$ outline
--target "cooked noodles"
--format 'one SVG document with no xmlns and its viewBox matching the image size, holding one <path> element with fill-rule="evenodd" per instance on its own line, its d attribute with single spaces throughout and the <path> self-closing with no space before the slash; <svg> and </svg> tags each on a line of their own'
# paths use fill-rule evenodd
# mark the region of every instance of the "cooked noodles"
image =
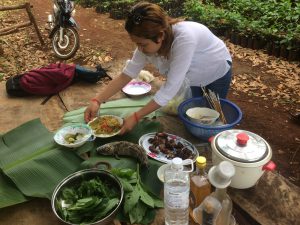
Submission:
<svg viewBox="0 0 300 225">
<path fill-rule="evenodd" d="M 111 134 L 115 133 L 121 129 L 121 125 L 118 119 L 112 116 L 103 116 L 99 117 L 92 122 L 91 121 L 90 126 L 94 131 L 96 135 L 103 134 Z"/>
</svg>

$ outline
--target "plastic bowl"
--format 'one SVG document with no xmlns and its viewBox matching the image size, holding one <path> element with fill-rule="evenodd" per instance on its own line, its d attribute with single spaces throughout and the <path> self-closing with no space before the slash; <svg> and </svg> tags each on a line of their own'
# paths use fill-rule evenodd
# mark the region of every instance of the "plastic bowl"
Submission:
<svg viewBox="0 0 300 225">
<path fill-rule="evenodd" d="M 213 123 L 218 119 L 220 115 L 217 111 L 210 108 L 204 107 L 195 107 L 187 110 L 186 113 L 187 117 L 193 122 L 197 123 L 201 125 L 202 124 L 208 125 Z"/>
<path fill-rule="evenodd" d="M 227 124 L 223 125 L 219 125 L 213 126 L 196 123 L 190 120 L 186 114 L 186 111 L 191 108 L 198 107 L 210 107 L 205 97 L 197 97 L 186 100 L 179 105 L 178 110 L 178 116 L 182 121 L 188 132 L 189 132 L 196 137 L 207 142 L 210 137 L 214 136 L 222 131 L 227 130 L 232 128 L 239 123 L 242 118 L 242 113 L 240 109 L 237 105 L 230 101 L 226 99 L 220 99 L 222 110 L 227 121 Z"/>
<path fill-rule="evenodd" d="M 90 127 L 88 125 L 84 124 L 75 124 L 67 126 L 66 126 L 58 130 L 54 136 L 54 139 L 57 144 L 70 148 L 74 148 L 79 147 L 86 143 L 91 137 L 92 135 L 92 131 Z M 76 134 L 80 134 L 80 138 L 77 139 L 75 138 L 74 142 L 69 142 L 67 136 L 69 135 L 76 136 Z"/>
</svg>

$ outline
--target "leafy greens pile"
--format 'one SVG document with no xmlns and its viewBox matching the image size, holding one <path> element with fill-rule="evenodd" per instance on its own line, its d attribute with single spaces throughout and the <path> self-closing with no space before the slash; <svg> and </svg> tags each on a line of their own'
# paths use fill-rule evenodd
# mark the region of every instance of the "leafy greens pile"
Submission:
<svg viewBox="0 0 300 225">
<path fill-rule="evenodd" d="M 82 181 L 78 186 L 70 187 L 66 187 L 62 189 L 62 193 L 61 198 L 56 200 L 56 204 L 57 212 L 61 218 L 68 222 L 75 224 L 89 224 L 98 221 L 106 216 L 113 209 L 119 204 L 120 198 L 120 190 L 108 181 L 102 180 L 98 177 L 91 179 Z"/>
<path fill-rule="evenodd" d="M 149 224 L 154 220 L 155 216 L 155 208 L 159 208 L 163 207 L 163 201 L 158 198 L 146 190 L 141 181 L 139 173 L 139 165 L 137 171 L 127 168 L 114 168 L 110 171 L 118 177 L 120 181 L 123 186 L 125 194 L 124 201 L 123 211 L 119 212 L 118 218 L 119 220 L 129 222 L 132 224 L 136 223 L 143 224 Z"/>
</svg>

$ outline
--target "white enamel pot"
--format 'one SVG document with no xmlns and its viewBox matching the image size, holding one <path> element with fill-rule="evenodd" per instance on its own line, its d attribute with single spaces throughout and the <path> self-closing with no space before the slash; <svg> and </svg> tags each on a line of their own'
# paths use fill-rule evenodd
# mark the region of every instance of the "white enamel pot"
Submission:
<svg viewBox="0 0 300 225">
<path fill-rule="evenodd" d="M 273 171 L 277 166 L 271 161 L 272 155 L 272 150 L 269 144 L 261 137 L 251 132 L 242 130 L 233 129 L 224 131 L 218 134 L 213 138 L 211 142 L 212 154 L 212 161 L 214 165 L 218 165 L 222 161 L 229 161 L 235 166 L 236 172 L 232 178 L 230 186 L 234 188 L 240 189 L 244 189 L 249 188 L 254 186 L 266 170 Z"/>
</svg>

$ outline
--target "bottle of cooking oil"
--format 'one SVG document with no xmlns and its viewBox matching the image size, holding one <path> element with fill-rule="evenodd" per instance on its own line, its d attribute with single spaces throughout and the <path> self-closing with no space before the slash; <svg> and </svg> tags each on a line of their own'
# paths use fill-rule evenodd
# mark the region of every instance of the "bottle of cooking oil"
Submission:
<svg viewBox="0 0 300 225">
<path fill-rule="evenodd" d="M 211 185 L 208 179 L 208 175 L 206 169 L 206 158 L 202 156 L 198 156 L 196 160 L 196 170 L 195 172 L 191 174 L 190 183 L 190 199 L 189 212 L 192 219 L 193 217 L 193 209 L 199 206 L 208 195 L 210 195 L 211 191 Z"/>
</svg>

